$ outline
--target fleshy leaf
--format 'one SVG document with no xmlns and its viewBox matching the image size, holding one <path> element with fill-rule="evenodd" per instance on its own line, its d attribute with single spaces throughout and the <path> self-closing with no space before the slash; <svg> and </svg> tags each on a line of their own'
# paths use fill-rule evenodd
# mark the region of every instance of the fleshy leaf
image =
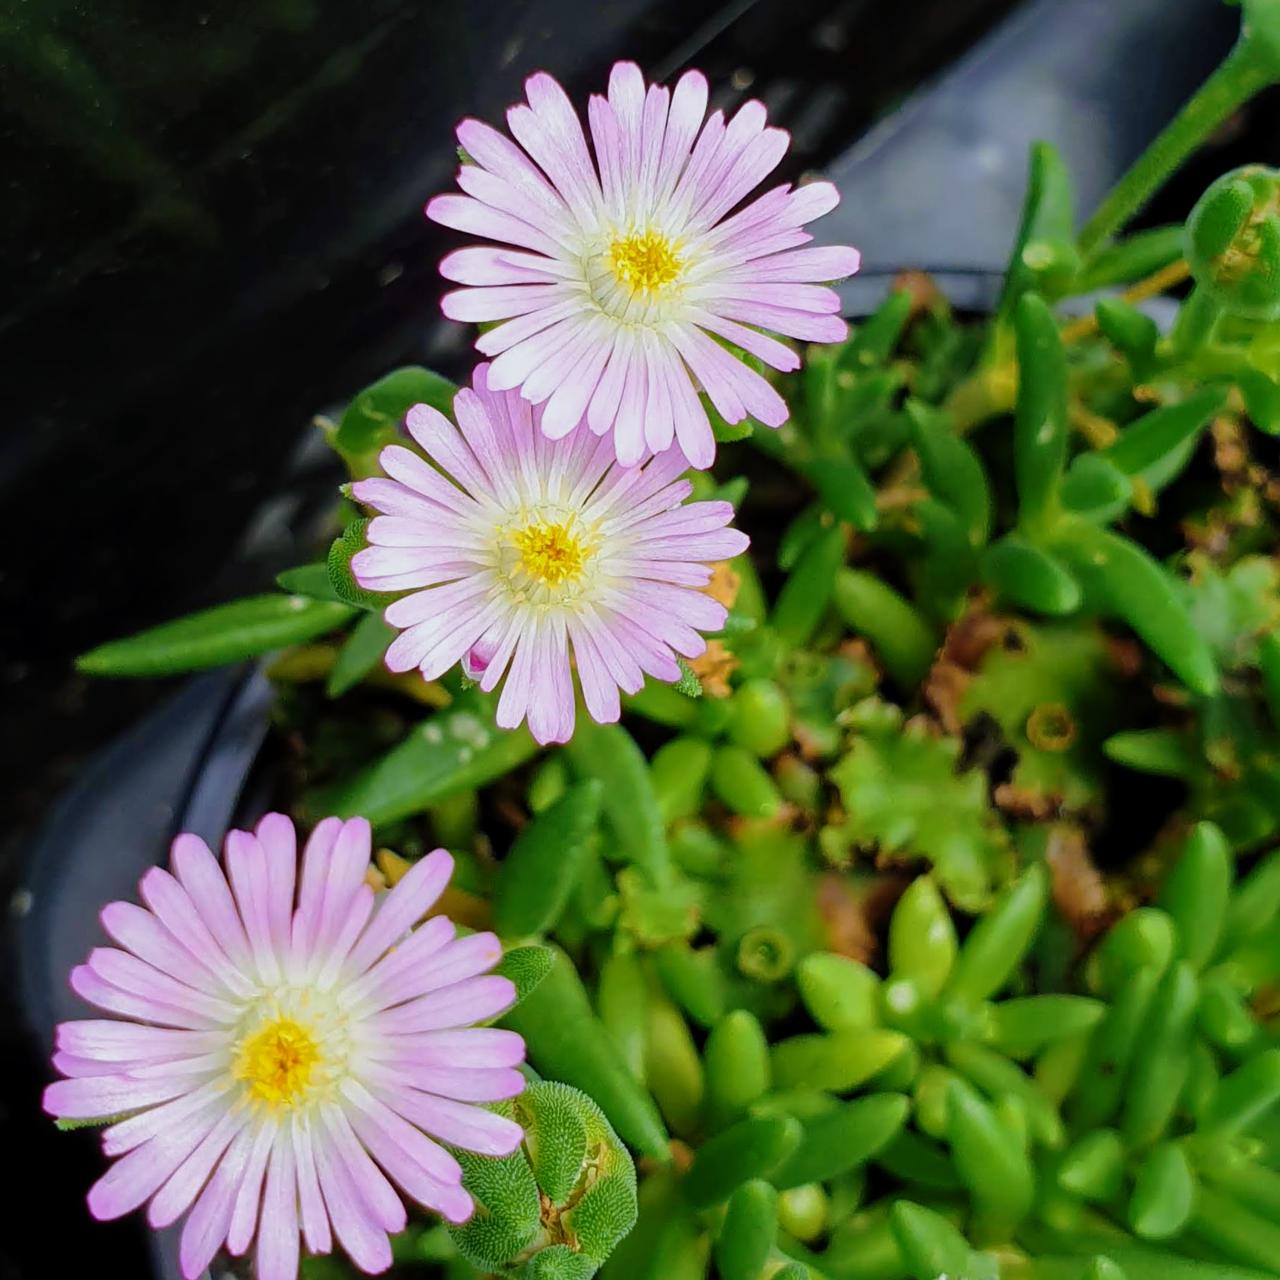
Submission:
<svg viewBox="0 0 1280 1280">
<path fill-rule="evenodd" d="M 979 910 L 989 902 L 994 884 L 1003 877 L 1008 864 L 1008 841 L 988 802 L 986 776 L 978 771 L 958 772 L 960 742 L 953 738 L 932 736 L 923 728 L 892 723 L 868 729 L 854 738 L 847 753 L 829 774 L 840 790 L 848 817 L 841 832 L 852 848 L 874 850 L 881 864 L 925 859 L 934 866 L 940 884 L 955 903 L 967 910 Z"/>
<path fill-rule="evenodd" d="M 516 988 L 516 1005 L 522 1001 L 536 989 L 549 973 L 554 962 L 554 953 L 550 948 L 536 945 L 527 945 L 507 950 L 493 972 L 511 980 Z"/>
<path fill-rule="evenodd" d="M 1104 763 L 1100 753 L 1102 740 L 1122 723 L 1123 705 L 1107 640 L 1093 625 L 1020 625 L 1013 631 L 1014 643 L 995 645 L 988 651 L 961 699 L 960 714 L 966 725 L 982 714 L 991 716 L 1019 758 L 1010 782 L 1023 804 L 1050 814 L 1060 807 L 1074 811 L 1095 806 L 1101 799 Z"/>
<path fill-rule="evenodd" d="M 354 611 L 344 604 L 296 595 L 273 594 L 249 597 L 182 617 L 126 638 L 102 644 L 77 660 L 77 668 L 88 675 L 121 677 L 161 676 L 216 667 L 255 657 L 321 636 L 349 620 Z"/>
</svg>

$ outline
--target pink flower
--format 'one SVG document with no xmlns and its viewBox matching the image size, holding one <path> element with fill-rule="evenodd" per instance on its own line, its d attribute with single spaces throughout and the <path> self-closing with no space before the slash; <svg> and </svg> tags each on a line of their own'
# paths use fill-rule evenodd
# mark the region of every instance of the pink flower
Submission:
<svg viewBox="0 0 1280 1280">
<path fill-rule="evenodd" d="M 386 609 L 385 620 L 402 632 L 387 650 L 386 663 L 393 672 L 417 669 L 433 680 L 457 663 L 488 692 L 507 675 L 497 710 L 497 724 L 512 729 L 526 719 L 538 742 L 566 741 L 574 730 L 575 706 L 570 657 L 572 651 L 588 712 L 600 723 L 619 718 L 619 690 L 637 692 L 646 673 L 666 682 L 681 678 L 675 654 L 694 658 L 706 648 L 702 634 L 722 628 L 727 610 L 700 590 L 712 577 L 708 563 L 735 556 L 749 545 L 745 535 L 725 527 L 734 512 L 727 501 L 682 504 L 693 486 L 679 477 L 687 464 L 678 449 L 669 450 L 637 468 L 617 465 L 610 442 L 583 431 L 554 444 L 538 427 L 542 414 L 516 393 L 492 391 L 489 365 L 474 372 L 474 388 L 459 391 L 454 406 L 459 428 L 425 404 L 409 412 L 407 428 L 434 466 L 407 448 L 390 445 L 379 458 L 387 476 L 356 483 L 356 498 L 383 513 L 368 525 L 370 546 L 352 558 L 355 577 L 367 590 L 409 592 Z"/>
<path fill-rule="evenodd" d="M 522 1090 L 523 1040 L 513 1032 L 470 1026 L 501 1013 L 514 999 L 509 979 L 486 974 L 502 953 L 491 932 L 455 939 L 452 923 L 439 915 L 414 929 L 449 881 L 453 859 L 442 849 L 417 862 L 377 908 L 367 879 L 371 832 L 365 819 L 324 819 L 307 842 L 299 878 L 295 831 L 289 818 L 271 813 L 252 832 L 232 831 L 225 842 L 226 874 L 200 838 L 183 834 L 172 844 L 171 873 L 155 867 L 140 882 L 145 907 L 114 901 L 102 911 L 103 926 L 120 947 L 97 948 L 70 976 L 74 990 L 115 1018 L 68 1022 L 58 1027 L 55 1066 L 68 1078 L 48 1086 L 43 1105 L 53 1116 L 76 1119 L 119 1117 L 103 1133 L 105 1152 L 119 1158 L 89 1192 L 89 1209 L 100 1219 L 116 1218 L 149 1201 L 148 1221 L 160 1229 L 190 1210 L 181 1237 L 182 1272 L 191 1280 L 203 1273 L 220 1247 L 242 1255 L 255 1237 L 258 1280 L 294 1280 L 299 1264 L 299 1234 L 313 1253 L 329 1252 L 334 1235 L 361 1270 L 379 1272 L 392 1262 L 388 1234 L 404 1229 L 407 1215 L 397 1190 L 457 1223 L 474 1210 L 455 1157 L 435 1140 L 490 1155 L 508 1155 L 523 1139 L 518 1125 L 474 1104 L 513 1097 Z"/>
<path fill-rule="evenodd" d="M 618 460 L 628 466 L 677 442 L 694 467 L 709 466 L 715 441 L 697 392 L 700 387 L 728 422 L 749 416 L 775 428 L 788 418 L 785 402 L 764 378 L 733 357 L 717 337 L 786 372 L 800 366 L 797 354 L 764 331 L 808 341 L 835 342 L 847 336 L 836 292 L 820 285 L 856 272 L 860 254 L 850 247 L 800 248 L 812 239 L 801 227 L 835 207 L 839 195 L 829 182 L 778 186 L 748 204 L 741 203 L 781 161 L 790 139 L 785 131 L 767 127 L 764 105 L 749 101 L 726 123 L 720 110 L 705 118 L 709 90 L 702 74 L 688 71 L 671 90 L 646 83 L 635 64 L 619 63 L 612 69 L 607 97 L 592 96 L 588 113 L 594 157 L 570 101 L 555 80 L 541 72 L 526 81 L 527 103 L 511 107 L 506 118 L 516 143 L 479 121 L 463 120 L 457 134 L 470 160 L 457 174 L 463 193 L 435 197 L 426 208 L 431 219 L 492 243 L 454 251 L 440 265 L 445 277 L 466 286 L 445 296 L 444 313 L 455 321 L 498 322 L 475 345 L 493 360 L 489 385 L 495 390 L 518 388 L 531 403 L 546 404 L 541 430 L 558 439 L 585 418 L 596 434 L 614 433 Z"/>
</svg>

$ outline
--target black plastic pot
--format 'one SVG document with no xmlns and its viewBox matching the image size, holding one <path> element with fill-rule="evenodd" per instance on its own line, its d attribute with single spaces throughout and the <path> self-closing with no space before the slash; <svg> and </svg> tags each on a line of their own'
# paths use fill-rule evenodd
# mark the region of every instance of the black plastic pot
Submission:
<svg viewBox="0 0 1280 1280">
<path fill-rule="evenodd" d="M 849 314 L 866 314 L 904 265 L 928 268 L 959 306 L 982 311 L 993 303 L 1018 219 L 1029 141 L 1046 137 L 1059 145 L 1077 179 L 1081 208 L 1088 209 L 1213 65 L 1233 37 L 1233 16 L 1204 0 L 1037 0 L 1024 6 L 935 83 L 919 92 L 826 170 L 845 193 L 841 210 L 824 224 L 823 236 L 857 243 L 864 251 L 864 273 L 843 288 Z M 66 985 L 66 973 L 100 937 L 96 915 L 104 901 L 132 895 L 142 870 L 164 858 L 170 839 L 181 830 L 195 831 L 216 845 L 232 820 L 256 817 L 257 799 L 244 793 L 266 731 L 271 692 L 261 673 L 253 668 L 214 673 L 197 679 L 95 760 L 57 806 L 30 852 L 29 870 L 15 904 L 12 934 L 19 964 L 19 994 L 34 1043 L 45 1053 L 56 1021 L 84 1013 Z M 151 1242 L 153 1273 L 159 1280 L 178 1280 L 173 1231 Z"/>
</svg>

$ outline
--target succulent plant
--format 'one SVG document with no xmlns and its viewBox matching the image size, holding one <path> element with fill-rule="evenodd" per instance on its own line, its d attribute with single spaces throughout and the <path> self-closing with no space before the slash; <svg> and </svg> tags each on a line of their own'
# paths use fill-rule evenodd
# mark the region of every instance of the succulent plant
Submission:
<svg viewBox="0 0 1280 1280">
<path fill-rule="evenodd" d="M 464 1183 L 479 1206 L 472 1220 L 449 1231 L 460 1253 L 482 1271 L 539 1280 L 588 1280 L 632 1227 L 636 1217 L 636 1180 L 632 1161 L 598 1106 L 579 1090 L 550 1081 L 538 1081 L 509 1103 L 496 1104 L 495 1109 L 517 1120 L 526 1131 L 524 1146 L 512 1156 L 496 1159 L 457 1153 L 464 1169 Z"/>
<path fill-rule="evenodd" d="M 721 423 L 718 468 L 689 476 L 697 497 L 731 502 L 756 545 L 716 570 L 707 590 L 730 609 L 723 629 L 673 686 L 651 683 L 624 699 L 620 724 L 580 723 L 570 743 L 540 753 L 527 734 L 493 729 L 493 698 L 455 676 L 410 685 L 375 669 L 390 637 L 348 571 L 361 529 L 348 521 L 328 559 L 284 578 L 289 595 L 238 604 L 90 654 L 91 669 L 145 674 L 274 651 L 287 790 L 301 814 L 361 812 L 407 858 L 447 842 L 460 864 L 451 917 L 500 932 L 525 998 L 508 1015 L 540 1077 L 506 1109 L 527 1128 L 524 1148 L 504 1161 L 466 1156 L 467 1184 L 484 1210 L 447 1234 L 415 1222 L 405 1256 L 450 1274 L 666 1280 L 1015 1280 L 1255 1280 L 1280 1275 L 1280 587 L 1278 572 L 1280 333 L 1275 287 L 1275 174 L 1255 166 L 1221 178 L 1184 225 L 1117 233 L 1213 124 L 1280 72 L 1276 0 L 1247 0 L 1241 45 L 1077 234 L 1069 174 L 1051 146 L 1033 147 L 1022 223 L 994 314 L 958 316 L 925 275 L 906 275 L 843 344 L 809 352 L 803 372 L 773 377 L 792 414 L 778 431 Z M 332 436 L 353 477 L 365 474 L 411 404 L 445 402 L 449 389 L 425 370 L 400 370 L 359 396 Z M 1190 279 L 1195 285 L 1166 333 L 1141 305 Z"/>
</svg>

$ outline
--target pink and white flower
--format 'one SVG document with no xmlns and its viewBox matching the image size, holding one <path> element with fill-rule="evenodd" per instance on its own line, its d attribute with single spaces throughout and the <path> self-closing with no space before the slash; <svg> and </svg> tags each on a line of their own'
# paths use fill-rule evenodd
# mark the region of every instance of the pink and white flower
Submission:
<svg viewBox="0 0 1280 1280">
<path fill-rule="evenodd" d="M 464 120 L 456 132 L 468 159 L 456 178 L 463 193 L 438 196 L 426 208 L 433 220 L 491 243 L 457 250 L 441 262 L 443 276 L 466 287 L 445 295 L 444 313 L 457 321 L 495 323 L 475 344 L 493 360 L 489 383 L 495 391 L 516 388 L 532 403 L 545 404 L 541 430 L 558 439 L 585 419 L 596 434 L 614 433 L 618 460 L 628 466 L 677 442 L 693 466 L 704 468 L 714 459 L 714 438 L 697 390 L 704 390 L 723 419 L 736 423 L 749 415 L 775 428 L 787 419 L 787 405 L 767 380 L 730 354 L 719 338 L 786 372 L 800 366 L 797 353 L 767 333 L 831 343 L 847 336 L 836 293 L 822 284 L 856 272 L 860 254 L 844 246 L 800 248 L 813 238 L 801 228 L 837 205 L 838 191 L 828 182 L 777 186 L 748 204 L 742 202 L 781 161 L 790 140 L 786 131 L 766 127 L 766 110 L 758 101 L 747 102 L 726 122 L 720 110 L 707 117 L 708 86 L 700 72 L 685 72 L 673 90 L 645 83 L 639 68 L 626 62 L 613 66 L 606 97 L 591 96 L 588 112 L 592 151 L 568 97 L 555 80 L 541 72 L 526 81 L 527 101 L 507 111 L 512 140 L 480 121 Z"/>
<path fill-rule="evenodd" d="M 408 412 L 407 430 L 431 461 L 400 445 L 384 449 L 379 460 L 387 475 L 355 484 L 355 497 L 381 513 L 368 526 L 369 547 L 354 555 L 351 566 L 360 585 L 374 591 L 409 593 L 387 607 L 384 620 L 401 631 L 386 653 L 391 671 L 417 670 L 434 680 L 458 662 L 486 693 L 506 677 L 496 715 L 498 725 L 511 729 L 526 720 L 538 742 L 567 741 L 576 723 L 571 654 L 589 714 L 599 722 L 615 721 L 620 713 L 619 691 L 636 692 L 647 674 L 672 683 L 682 675 L 675 655 L 694 658 L 706 649 L 702 633 L 718 631 L 725 623 L 726 608 L 700 590 L 711 578 L 710 564 L 745 551 L 748 539 L 727 526 L 734 509 L 724 501 L 684 503 L 693 486 L 680 476 L 687 464 L 679 449 L 670 449 L 637 468 L 618 465 L 610 441 L 583 430 L 555 443 L 539 428 L 544 413 L 512 391 L 494 391 L 486 364 L 453 402 L 458 426 L 424 404 Z"/>
<path fill-rule="evenodd" d="M 48 1086 L 43 1104 L 51 1115 L 75 1120 L 124 1115 L 103 1131 L 104 1151 L 118 1159 L 89 1192 L 89 1209 L 100 1219 L 116 1218 L 148 1202 L 151 1226 L 164 1227 L 189 1211 L 181 1237 L 181 1266 L 189 1280 L 201 1275 L 221 1246 L 242 1255 L 255 1239 L 258 1280 L 295 1280 L 302 1238 L 314 1254 L 331 1250 L 334 1237 L 363 1271 L 380 1272 L 392 1262 L 388 1234 L 404 1229 L 407 1214 L 397 1190 L 457 1223 L 473 1213 L 457 1159 L 439 1143 L 492 1155 L 508 1155 L 523 1139 L 519 1125 L 477 1105 L 519 1094 L 524 1043 L 516 1033 L 470 1025 L 501 1013 L 515 998 L 509 979 L 487 973 L 502 953 L 491 932 L 456 939 L 453 924 L 439 915 L 416 927 L 449 881 L 453 859 L 442 849 L 417 862 L 378 906 L 367 881 L 371 831 L 365 819 L 321 821 L 307 843 L 299 877 L 295 830 L 289 818 L 271 813 L 252 832 L 232 831 L 225 840 L 225 872 L 202 840 L 183 834 L 172 844 L 171 871 L 155 867 L 140 882 L 144 906 L 114 901 L 101 912 L 106 931 L 120 946 L 98 948 L 70 976 L 75 991 L 115 1017 L 65 1023 L 58 1027 L 55 1066 L 68 1078 Z"/>
</svg>

